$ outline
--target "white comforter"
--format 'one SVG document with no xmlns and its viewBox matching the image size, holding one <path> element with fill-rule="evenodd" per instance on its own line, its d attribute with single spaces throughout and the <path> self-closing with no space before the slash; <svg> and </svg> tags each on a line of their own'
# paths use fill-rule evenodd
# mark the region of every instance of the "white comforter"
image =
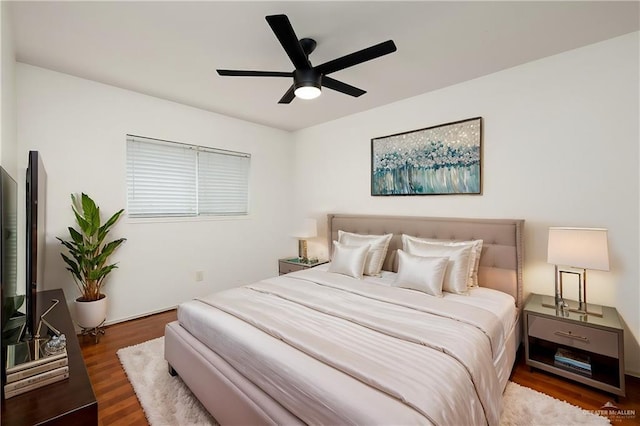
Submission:
<svg viewBox="0 0 640 426">
<path fill-rule="evenodd" d="M 505 338 L 502 325 L 494 314 L 482 308 L 436 298 L 414 291 L 382 286 L 323 271 L 311 269 L 220 292 L 181 305 L 178 314 L 181 324 L 292 413 L 308 424 L 355 424 L 367 421 L 446 425 L 498 425 L 501 405 L 501 391 L 493 364 L 493 352 L 499 350 Z M 337 374 L 318 375 L 314 368 L 296 365 L 294 355 L 287 359 L 285 350 L 280 357 L 262 353 L 259 345 L 238 327 L 223 320 L 220 311 L 239 319 L 336 370 Z M 357 381 L 358 388 L 339 384 L 345 379 Z M 354 389 L 362 389 L 357 395 L 350 393 Z"/>
</svg>

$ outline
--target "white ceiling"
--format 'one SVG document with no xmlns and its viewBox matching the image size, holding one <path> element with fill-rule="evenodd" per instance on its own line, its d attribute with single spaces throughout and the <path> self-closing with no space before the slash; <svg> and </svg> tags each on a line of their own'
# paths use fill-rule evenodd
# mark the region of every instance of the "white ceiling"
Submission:
<svg viewBox="0 0 640 426">
<path fill-rule="evenodd" d="M 208 2 L 93 2 L 49 1 L 45 2 L 14 2 L 11 6 L 16 55 L 18 61 L 282 129 L 297 130 L 458 83 L 544 57 L 639 30 L 639 2 L 631 2 L 366 2 L 362 1 Z M 310 101 L 295 99 L 289 106 L 276 103 L 293 82 L 286 78 L 219 77 L 216 68 L 292 71 L 293 67 L 265 20 L 266 14 L 287 14 L 298 37 L 313 37 L 319 44 L 309 59 L 315 65 L 392 38 L 399 49 L 394 53 L 330 75 L 335 78 L 366 90 L 365 95 L 356 99 L 325 88 L 321 97 Z"/>
</svg>

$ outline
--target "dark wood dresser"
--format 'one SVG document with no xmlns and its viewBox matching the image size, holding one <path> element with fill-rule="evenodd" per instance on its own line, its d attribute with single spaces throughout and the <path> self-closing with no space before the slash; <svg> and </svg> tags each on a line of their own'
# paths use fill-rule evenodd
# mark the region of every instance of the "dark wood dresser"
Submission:
<svg viewBox="0 0 640 426">
<path fill-rule="evenodd" d="M 82 355 L 81 350 L 63 291 L 56 289 L 37 293 L 37 304 L 38 316 L 51 306 L 51 299 L 57 299 L 61 302 L 46 316 L 47 321 L 66 335 L 69 371 L 69 378 L 17 396 L 2 401 L 1 422 L 2 426 L 17 425 L 98 425 L 98 405 Z"/>
</svg>

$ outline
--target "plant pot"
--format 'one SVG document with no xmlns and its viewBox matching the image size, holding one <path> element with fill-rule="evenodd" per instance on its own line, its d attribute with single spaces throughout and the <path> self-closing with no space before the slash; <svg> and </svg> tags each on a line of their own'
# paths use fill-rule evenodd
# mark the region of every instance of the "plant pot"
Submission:
<svg viewBox="0 0 640 426">
<path fill-rule="evenodd" d="M 101 299 L 94 301 L 81 301 L 79 298 L 75 300 L 76 314 L 76 321 L 77 325 L 84 329 L 93 329 L 103 324 L 106 319 L 107 309 L 107 295 L 102 295 Z"/>
</svg>

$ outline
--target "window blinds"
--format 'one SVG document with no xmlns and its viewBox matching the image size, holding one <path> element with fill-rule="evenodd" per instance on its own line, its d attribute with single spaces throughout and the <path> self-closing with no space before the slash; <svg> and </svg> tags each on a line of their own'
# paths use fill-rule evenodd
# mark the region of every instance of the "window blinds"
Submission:
<svg viewBox="0 0 640 426">
<path fill-rule="evenodd" d="M 198 209 L 200 214 L 215 215 L 238 215 L 247 214 L 248 196 L 247 186 L 249 171 L 249 158 L 230 154 L 205 151 L 199 151 L 198 156 Z"/>
<path fill-rule="evenodd" d="M 127 135 L 127 170 L 128 216 L 133 217 L 158 217 L 216 215 L 248 215 L 248 190 L 250 155 L 243 153 L 164 141 Z"/>
</svg>

